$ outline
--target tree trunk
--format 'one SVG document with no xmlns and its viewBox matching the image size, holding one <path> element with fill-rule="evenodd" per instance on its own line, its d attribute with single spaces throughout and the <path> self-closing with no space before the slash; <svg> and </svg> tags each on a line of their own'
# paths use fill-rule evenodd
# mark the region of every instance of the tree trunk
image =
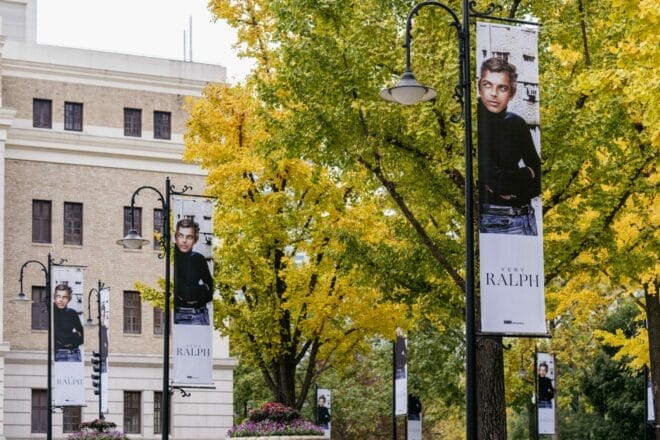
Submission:
<svg viewBox="0 0 660 440">
<path fill-rule="evenodd" d="M 655 418 L 655 422 L 653 425 L 656 439 L 660 439 L 660 342 L 660 304 L 657 293 L 652 295 L 648 292 L 657 292 L 658 284 L 656 279 L 654 286 L 646 285 L 646 306 L 650 361 L 650 367 L 652 383 L 652 389 Z"/>
<path fill-rule="evenodd" d="M 478 438 L 482 440 L 503 440 L 507 439 L 506 424 L 506 410 L 504 386 L 503 357 L 503 349 L 500 337 L 494 337 L 478 336 L 477 341 L 477 404 Z"/>
</svg>

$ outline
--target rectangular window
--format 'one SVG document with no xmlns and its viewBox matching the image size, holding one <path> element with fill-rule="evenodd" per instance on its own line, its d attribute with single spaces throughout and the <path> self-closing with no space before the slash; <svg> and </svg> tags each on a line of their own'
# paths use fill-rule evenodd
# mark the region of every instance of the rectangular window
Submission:
<svg viewBox="0 0 660 440">
<path fill-rule="evenodd" d="M 153 217 L 154 237 L 153 248 L 157 250 L 161 248 L 161 241 L 164 231 L 164 224 L 163 209 L 154 209 Z"/>
<path fill-rule="evenodd" d="M 131 434 L 139 434 L 141 431 L 141 392 L 131 391 L 124 391 L 124 433 Z"/>
<path fill-rule="evenodd" d="M 133 291 L 124 291 L 124 302 L 123 306 L 124 324 L 124 333 L 131 334 L 141 334 L 141 301 L 139 292 Z"/>
<path fill-rule="evenodd" d="M 63 433 L 71 433 L 76 432 L 80 430 L 80 425 L 82 421 L 81 411 L 81 407 L 75 406 L 77 407 L 63 407 Z"/>
<path fill-rule="evenodd" d="M 124 135 L 127 136 L 137 137 L 141 137 L 141 109 L 124 108 Z"/>
<path fill-rule="evenodd" d="M 64 129 L 74 131 L 82 131 L 83 121 L 83 103 L 65 102 L 64 107 Z"/>
<path fill-rule="evenodd" d="M 162 399 L 163 393 L 159 391 L 154 391 L 154 434 L 162 434 Z M 172 413 L 172 407 L 171 409 L 172 402 L 171 397 L 169 401 L 170 409 L 170 413 Z M 171 430 L 172 423 L 172 419 L 170 416 L 169 423 L 170 432 Z"/>
<path fill-rule="evenodd" d="M 33 98 L 33 127 L 38 128 L 52 128 L 52 100 Z"/>
<path fill-rule="evenodd" d="M 33 389 L 31 399 L 31 433 L 47 433 L 47 390 Z"/>
<path fill-rule="evenodd" d="M 46 290 L 44 286 L 32 286 L 31 299 L 32 299 L 31 308 L 32 313 L 31 314 L 32 319 L 31 328 L 34 330 L 48 330 L 48 313 L 46 297 Z"/>
<path fill-rule="evenodd" d="M 154 335 L 164 335 L 164 311 L 158 307 L 154 307 L 153 312 L 153 321 L 154 325 L 153 330 Z"/>
<path fill-rule="evenodd" d="M 64 202 L 64 219 L 63 223 L 64 227 L 64 244 L 78 245 L 82 245 L 83 219 L 83 207 L 82 203 Z"/>
<path fill-rule="evenodd" d="M 141 212 L 142 212 L 140 207 L 134 207 L 132 211 L 130 207 L 124 207 L 123 232 L 123 236 L 127 235 L 130 229 L 135 229 L 140 236 L 142 236 L 142 227 L 141 223 L 142 217 Z"/>
<path fill-rule="evenodd" d="M 154 139 L 171 139 L 171 112 L 154 111 Z"/>
<path fill-rule="evenodd" d="M 51 243 L 51 224 L 52 212 L 51 201 L 39 200 L 32 200 L 32 242 L 39 243 Z"/>
</svg>

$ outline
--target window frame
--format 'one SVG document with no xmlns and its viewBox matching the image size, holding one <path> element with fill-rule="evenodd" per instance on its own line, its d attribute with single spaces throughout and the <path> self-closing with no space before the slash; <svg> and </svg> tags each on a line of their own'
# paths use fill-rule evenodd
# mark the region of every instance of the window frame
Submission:
<svg viewBox="0 0 660 440">
<path fill-rule="evenodd" d="M 52 201 L 48 200 L 32 199 L 32 243 L 52 243 L 52 220 L 53 216 Z M 43 211 L 44 207 L 48 207 L 46 215 Z M 36 211 L 36 206 L 40 207 L 39 212 Z"/>
<path fill-rule="evenodd" d="M 83 245 L 83 221 L 84 217 L 83 212 L 83 203 L 73 202 L 64 202 L 63 211 L 63 244 L 68 245 Z M 72 208 L 74 207 L 79 207 L 79 218 L 71 217 L 67 219 L 67 215 L 72 213 L 67 212 L 67 208 Z M 79 234 L 70 231 L 76 229 L 76 224 L 78 224 Z M 67 229 L 71 229 L 68 232 Z"/>
<path fill-rule="evenodd" d="M 33 128 L 37 128 L 52 129 L 52 120 L 53 116 L 52 107 L 52 100 L 48 99 L 37 98 L 33 98 Z"/>
<path fill-rule="evenodd" d="M 48 398 L 46 389 L 31 389 L 31 422 L 30 433 L 47 433 L 47 414 L 48 409 L 47 400 Z"/>
<path fill-rule="evenodd" d="M 82 407 L 78 406 L 64 406 L 62 413 L 62 425 L 63 433 L 70 433 L 77 432 L 81 429 L 79 428 L 82 421 Z"/>
<path fill-rule="evenodd" d="M 64 101 L 64 130 L 81 132 L 83 129 L 83 104 L 78 102 L 74 102 Z"/>
<path fill-rule="evenodd" d="M 127 235 L 132 226 L 137 231 L 140 236 L 142 236 L 142 207 L 133 207 L 133 215 L 135 217 L 131 220 L 131 206 L 124 206 L 123 217 L 123 238 Z M 142 249 L 141 245 L 138 249 Z"/>
<path fill-rule="evenodd" d="M 172 115 L 171 112 L 163 111 L 153 111 L 153 121 L 154 139 L 171 140 Z"/>
<path fill-rule="evenodd" d="M 31 297 L 32 301 L 31 306 L 31 330 L 48 330 L 48 302 L 46 301 L 47 295 L 45 286 L 31 286 Z"/>
<path fill-rule="evenodd" d="M 153 307 L 153 335 L 160 336 L 164 335 L 164 322 L 165 318 L 163 309 L 159 307 Z"/>
<path fill-rule="evenodd" d="M 142 109 L 124 107 L 124 136 L 135 137 L 142 137 Z"/>
<path fill-rule="evenodd" d="M 141 316 L 142 312 L 141 297 L 139 291 L 135 291 L 125 290 L 123 293 L 123 334 L 142 334 L 142 321 Z"/>
<path fill-rule="evenodd" d="M 129 434 L 140 434 L 142 431 L 142 422 L 141 418 L 142 404 L 142 393 L 139 391 L 124 391 L 123 396 L 123 421 L 124 433 Z"/>
</svg>

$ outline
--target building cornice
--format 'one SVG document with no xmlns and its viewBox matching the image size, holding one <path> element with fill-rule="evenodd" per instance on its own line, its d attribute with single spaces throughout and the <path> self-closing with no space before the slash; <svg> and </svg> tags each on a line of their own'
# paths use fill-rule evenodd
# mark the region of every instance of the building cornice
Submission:
<svg viewBox="0 0 660 440">
<path fill-rule="evenodd" d="M 209 83 L 224 82 L 226 77 L 226 69 L 222 66 L 108 52 L 34 44 L 9 40 L 5 42 L 2 52 L 2 75 L 51 81 L 57 81 L 116 88 L 193 96 L 199 96 L 203 87 Z"/>
<path fill-rule="evenodd" d="M 195 164 L 182 162 L 183 143 L 161 141 L 138 138 L 122 138 L 58 132 L 19 128 L 10 128 L 6 149 L 5 159 L 10 159 L 105 167 L 198 175 L 207 175 Z"/>
</svg>

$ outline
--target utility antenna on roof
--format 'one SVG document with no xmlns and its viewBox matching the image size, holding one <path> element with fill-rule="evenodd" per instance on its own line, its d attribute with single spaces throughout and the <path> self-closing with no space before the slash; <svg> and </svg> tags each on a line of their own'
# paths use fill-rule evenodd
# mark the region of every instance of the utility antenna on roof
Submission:
<svg viewBox="0 0 660 440">
<path fill-rule="evenodd" d="M 193 61 L 192 54 L 192 16 L 189 16 L 189 29 L 187 33 L 185 29 L 183 32 L 183 62 L 187 61 L 191 62 Z"/>
</svg>

